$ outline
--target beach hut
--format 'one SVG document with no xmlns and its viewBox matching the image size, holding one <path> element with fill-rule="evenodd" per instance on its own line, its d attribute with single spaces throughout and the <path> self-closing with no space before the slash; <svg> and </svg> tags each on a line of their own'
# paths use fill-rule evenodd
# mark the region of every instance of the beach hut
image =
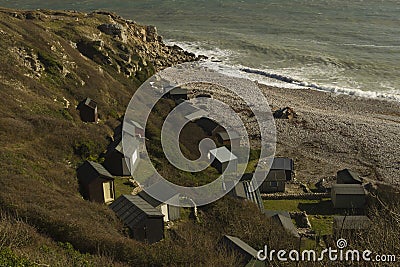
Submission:
<svg viewBox="0 0 400 267">
<path fill-rule="evenodd" d="M 205 133 L 210 136 L 212 136 L 215 131 L 220 125 L 216 122 L 211 119 L 207 118 L 201 118 L 197 120 L 196 119 L 196 124 L 201 128 L 202 128 Z"/>
<path fill-rule="evenodd" d="M 119 125 L 114 131 L 114 140 L 118 140 L 122 139 L 122 132 L 124 132 L 132 136 L 136 137 L 140 139 L 144 139 L 145 137 L 144 128 L 138 123 L 135 121 L 132 120 L 128 121 L 124 121 L 124 123 Z"/>
<path fill-rule="evenodd" d="M 331 197 L 334 208 L 349 209 L 360 209 L 365 207 L 366 203 L 366 199 L 367 193 L 363 186 L 358 184 L 334 184 L 331 190 Z"/>
<path fill-rule="evenodd" d="M 110 205 L 110 207 L 121 221 L 130 229 L 130 233 L 133 238 L 140 241 L 146 242 L 150 244 L 157 242 L 163 239 L 164 235 L 164 221 L 163 219 L 164 215 L 158 210 L 153 207 L 139 196 L 129 195 L 122 195 Z"/>
<path fill-rule="evenodd" d="M 337 184 L 362 184 L 362 180 L 360 178 L 358 174 L 348 169 L 343 169 L 345 170 L 338 171 L 337 174 Z"/>
<path fill-rule="evenodd" d="M 199 109 L 195 108 L 197 109 L 193 112 L 186 115 L 185 114 L 185 119 L 191 122 L 192 122 L 196 123 L 199 127 L 203 129 L 203 130 L 207 135 L 212 136 L 214 131 L 219 127 L 219 124 L 212 120 L 208 118 L 209 114 L 208 112 L 202 109 Z"/>
<path fill-rule="evenodd" d="M 212 161 L 211 165 L 219 171 L 219 173 L 232 174 L 236 174 L 237 170 L 238 158 L 225 147 L 221 147 L 209 151 L 208 158 Z M 229 164 L 229 169 L 228 167 Z"/>
<path fill-rule="evenodd" d="M 371 223 L 370 219 L 366 216 L 334 216 L 333 219 L 333 233 L 335 237 L 341 237 L 345 234 L 346 235 L 351 235 L 361 231 L 367 230 L 371 224 Z"/>
<path fill-rule="evenodd" d="M 85 122 L 97 122 L 98 120 L 98 114 L 97 103 L 90 98 L 86 98 L 84 101 L 80 102 L 77 108 L 79 110 L 80 114 L 81 120 Z"/>
<path fill-rule="evenodd" d="M 180 219 L 180 207 L 164 203 L 152 197 L 151 195 L 161 193 L 167 198 L 165 202 L 179 203 L 179 194 L 169 186 L 161 182 L 157 182 L 149 187 L 142 191 L 137 194 L 153 207 L 159 210 L 164 216 L 164 222 L 172 221 Z"/>
<path fill-rule="evenodd" d="M 286 172 L 283 170 L 270 170 L 265 179 L 259 188 L 260 192 L 263 193 L 268 193 L 285 192 L 286 183 L 287 175 L 286 177 Z M 260 172 L 259 174 L 265 176 L 265 172 Z M 258 175 L 257 173 L 254 175 Z"/>
<path fill-rule="evenodd" d="M 239 134 L 235 131 L 229 131 L 231 132 L 231 136 L 228 135 L 227 131 L 223 130 L 224 131 L 218 131 L 216 134 L 217 141 L 221 144 L 225 146 L 230 146 L 239 147 L 241 138 Z"/>
<path fill-rule="evenodd" d="M 169 97 L 174 100 L 187 100 L 188 98 L 188 89 L 180 87 L 175 87 L 175 88 L 169 91 L 168 94 Z"/>
<path fill-rule="evenodd" d="M 231 196 L 236 198 L 243 199 L 250 201 L 256 204 L 261 211 L 263 211 L 264 207 L 263 203 L 259 189 L 255 189 L 254 184 L 249 180 L 240 180 L 236 185 L 229 193 Z M 233 181 L 224 181 L 225 185 L 229 187 L 230 183 L 233 183 Z"/>
<path fill-rule="evenodd" d="M 299 238 L 300 236 L 297 229 L 292 220 L 290 216 L 289 217 L 284 214 L 277 213 L 271 217 L 270 217 L 272 221 L 276 223 L 280 226 L 291 235 L 294 237 Z"/>
<path fill-rule="evenodd" d="M 265 214 L 267 218 L 269 218 L 274 222 L 276 223 L 293 236 L 297 238 L 301 237 L 298 235 L 298 231 L 292 220 L 290 215 L 289 212 L 285 211 L 265 210 L 263 210 L 263 214 Z"/>
<path fill-rule="evenodd" d="M 114 178 L 103 166 L 98 163 L 90 161 L 86 161 L 84 164 L 77 169 L 77 175 L 80 186 L 80 190 L 84 198 L 88 200 L 100 203 L 108 203 L 114 201 L 115 195 Z"/>
<path fill-rule="evenodd" d="M 123 151 L 122 140 L 117 140 L 110 145 L 108 150 L 105 155 L 104 165 L 107 170 L 112 174 L 116 176 L 131 176 L 131 171 L 133 172 L 137 167 L 139 163 L 140 159 L 139 154 L 140 145 L 140 141 L 136 138 L 132 137 L 124 141 L 129 142 L 128 150 L 125 156 Z M 128 169 L 128 163 L 131 166 Z"/>
<path fill-rule="evenodd" d="M 257 256 L 258 251 L 237 237 L 226 235 L 225 234 L 220 242 L 220 244 L 229 250 L 234 252 L 240 255 L 242 262 L 241 261 L 239 265 L 248 267 L 253 266 L 265 266 L 265 263 L 259 260 Z"/>
<path fill-rule="evenodd" d="M 278 171 L 276 170 L 281 170 L 285 171 L 286 176 L 286 180 L 289 181 L 293 179 L 294 169 L 294 161 L 292 160 L 294 159 L 277 157 L 278 158 L 274 158 L 272 165 L 270 169 L 271 170 Z"/>
</svg>

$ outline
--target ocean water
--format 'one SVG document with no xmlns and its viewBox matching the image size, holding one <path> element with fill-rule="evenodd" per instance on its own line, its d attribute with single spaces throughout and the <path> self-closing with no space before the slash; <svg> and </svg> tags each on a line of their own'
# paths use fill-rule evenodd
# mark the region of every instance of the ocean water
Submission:
<svg viewBox="0 0 400 267">
<path fill-rule="evenodd" d="M 351 1 L 337 0 L 223 0 L 207 1 L 203 0 L 191 1 L 186 0 L 108 1 L 103 0 L 69 1 L 8 1 L 0 0 L 0 6 L 28 9 L 44 8 L 89 11 L 102 9 L 114 11 L 129 19 L 145 24 L 155 25 L 160 33 L 168 43 L 178 45 L 197 54 L 204 54 L 210 57 L 208 66 L 231 75 L 245 76 L 266 84 L 295 88 L 309 88 L 370 97 L 386 98 L 400 101 L 400 2 L 396 0 L 355 0 Z"/>
</svg>

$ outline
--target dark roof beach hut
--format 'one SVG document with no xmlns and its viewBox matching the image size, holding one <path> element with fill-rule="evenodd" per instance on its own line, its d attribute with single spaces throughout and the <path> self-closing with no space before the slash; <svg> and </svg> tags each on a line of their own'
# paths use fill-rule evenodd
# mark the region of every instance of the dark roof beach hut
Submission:
<svg viewBox="0 0 400 267">
<path fill-rule="evenodd" d="M 256 189 L 255 188 L 252 181 L 248 180 L 240 180 L 236 185 L 229 193 L 231 196 L 242 199 L 248 200 L 256 204 L 261 211 L 265 210 L 264 209 L 264 206 L 259 189 L 254 190 Z M 224 183 L 228 186 L 231 181 L 227 181 Z"/>
<path fill-rule="evenodd" d="M 100 203 L 108 203 L 113 201 L 115 197 L 114 178 L 103 166 L 95 162 L 87 161 L 77 169 L 77 175 L 80 186 L 80 190 L 83 197 L 88 200 Z"/>
<path fill-rule="evenodd" d="M 284 170 L 286 174 L 286 180 L 289 181 L 293 179 L 294 169 L 294 161 L 292 160 L 294 159 L 277 157 L 278 158 L 274 158 L 272 165 L 270 169 L 273 170 Z"/>
<path fill-rule="evenodd" d="M 164 236 L 164 223 L 163 219 L 164 215 L 158 210 L 153 207 L 139 196 L 129 195 L 122 195 L 110 205 L 110 207 L 121 221 L 130 229 L 131 236 L 135 239 L 141 241 L 151 244 L 162 240 Z"/>
<path fill-rule="evenodd" d="M 219 171 L 219 173 L 232 174 L 236 174 L 238 166 L 237 167 L 238 162 L 238 158 L 230 151 L 225 147 L 222 147 L 211 150 L 210 151 L 208 156 L 211 161 L 211 165 Z"/>
<path fill-rule="evenodd" d="M 163 196 L 166 196 L 167 198 L 165 202 L 179 203 L 179 193 L 174 190 L 170 187 L 161 182 L 157 182 L 149 187 L 142 191 L 137 194 L 152 206 L 160 211 L 164 216 L 164 222 L 171 221 L 180 219 L 180 207 L 164 203 L 151 196 L 162 192 Z"/>
<path fill-rule="evenodd" d="M 363 186 L 358 184 L 334 184 L 331 190 L 331 197 L 334 208 L 347 209 L 361 209 L 365 207 L 366 203 L 366 199 L 367 193 Z"/>
<path fill-rule="evenodd" d="M 81 120 L 85 122 L 97 122 L 98 120 L 98 114 L 97 103 L 90 98 L 86 98 L 85 100 L 80 103 L 79 104 L 77 108 L 79 110 L 80 114 Z"/>
<path fill-rule="evenodd" d="M 337 172 L 337 184 L 362 184 L 362 181 L 358 174 L 348 169 L 345 169 Z"/>
<path fill-rule="evenodd" d="M 216 133 L 216 137 L 219 143 L 225 146 L 232 146 L 239 147 L 241 138 L 239 134 L 235 131 L 229 131 L 231 132 L 231 136 L 229 136 L 228 132 L 224 130 L 223 131 L 219 131 Z"/>
<path fill-rule="evenodd" d="M 224 235 L 220 243 L 224 246 L 229 250 L 237 253 L 241 256 L 242 260 L 242 262 L 240 262 L 241 266 L 247 266 L 245 267 L 256 266 L 265 266 L 265 263 L 259 260 L 257 256 L 258 251 L 240 239 L 236 237 L 227 235 Z"/>
<path fill-rule="evenodd" d="M 168 92 L 168 96 L 172 99 L 177 100 L 182 100 L 180 99 L 187 100 L 188 98 L 188 89 L 180 87 L 175 87 L 175 88 L 171 90 Z"/>
<path fill-rule="evenodd" d="M 333 232 L 334 236 L 338 237 L 342 237 L 342 234 L 354 234 L 357 232 L 363 231 L 367 229 L 368 229 L 371 224 L 371 223 L 370 219 L 366 216 L 334 216 L 333 219 Z"/>
<path fill-rule="evenodd" d="M 139 164 L 140 158 L 139 152 L 140 146 L 140 142 L 137 138 L 131 137 L 133 138 L 129 138 L 130 144 L 127 148 L 126 155 L 124 155 L 122 141 L 117 140 L 111 144 L 108 150 L 105 155 L 104 165 L 107 170 L 112 174 L 116 176 L 131 176 L 131 171 L 133 172 Z M 128 168 L 128 164 L 130 165 Z"/>
<path fill-rule="evenodd" d="M 270 217 L 272 221 L 276 222 L 279 225 L 290 234 L 298 239 L 300 236 L 296 227 L 291 219 L 291 217 L 281 213 L 277 212 L 277 213 Z"/>
<path fill-rule="evenodd" d="M 285 170 L 270 170 L 267 176 L 259 188 L 260 192 L 263 193 L 268 193 L 285 192 L 287 177 Z"/>
</svg>

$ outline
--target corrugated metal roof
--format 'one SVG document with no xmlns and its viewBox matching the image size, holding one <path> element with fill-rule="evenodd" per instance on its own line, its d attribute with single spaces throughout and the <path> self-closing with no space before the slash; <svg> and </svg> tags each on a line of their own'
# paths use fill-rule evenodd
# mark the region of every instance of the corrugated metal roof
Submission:
<svg viewBox="0 0 400 267">
<path fill-rule="evenodd" d="M 371 223 L 370 219 L 366 216 L 334 216 L 333 218 L 334 224 L 337 228 L 338 229 L 351 230 L 364 229 L 368 227 Z"/>
<path fill-rule="evenodd" d="M 87 161 L 87 165 L 88 163 L 96 172 L 105 177 L 111 179 L 109 180 L 114 180 L 113 176 L 100 164 L 92 161 Z"/>
<path fill-rule="evenodd" d="M 231 135 L 231 139 L 230 137 L 226 131 L 220 131 L 222 132 L 218 132 L 217 135 L 220 136 L 223 141 L 227 141 L 232 139 L 232 140 L 236 139 L 240 139 L 240 135 L 235 131 L 230 131 Z"/>
<path fill-rule="evenodd" d="M 217 148 L 212 150 L 211 149 L 209 153 L 216 159 L 220 162 L 222 163 L 224 162 L 228 162 L 233 160 L 237 160 L 237 157 L 232 153 L 227 148 L 223 146 L 224 147 Z"/>
<path fill-rule="evenodd" d="M 292 159 L 288 158 L 274 158 L 271 168 L 271 169 L 276 170 L 287 170 L 292 171 L 294 168 L 294 163 Z"/>
<path fill-rule="evenodd" d="M 224 237 L 227 241 L 232 243 L 239 248 L 253 257 L 257 259 L 257 251 L 252 247 L 240 239 L 239 238 L 227 235 L 224 236 Z"/>
<path fill-rule="evenodd" d="M 362 185 L 356 184 L 334 184 L 332 187 L 332 192 L 333 190 L 336 195 L 366 195 L 366 191 Z"/>
<path fill-rule="evenodd" d="M 243 198 L 253 202 L 254 203 L 259 207 L 261 211 L 265 209 L 263 203 L 259 189 L 254 190 L 254 186 L 252 182 L 250 181 L 244 180 L 246 181 L 239 181 L 234 188 L 234 193 L 236 197 Z M 227 184 L 230 183 L 228 180 Z"/>
<path fill-rule="evenodd" d="M 110 205 L 110 208 L 116 213 L 117 217 L 121 219 L 128 227 L 132 229 L 139 223 L 147 217 L 163 217 L 164 215 L 144 200 L 138 196 L 130 195 L 122 195 Z"/>
<path fill-rule="evenodd" d="M 186 119 L 193 122 L 194 121 L 200 118 L 207 118 L 208 114 L 209 113 L 204 110 L 199 110 L 197 111 L 192 113 L 185 116 L 185 120 Z"/>
</svg>

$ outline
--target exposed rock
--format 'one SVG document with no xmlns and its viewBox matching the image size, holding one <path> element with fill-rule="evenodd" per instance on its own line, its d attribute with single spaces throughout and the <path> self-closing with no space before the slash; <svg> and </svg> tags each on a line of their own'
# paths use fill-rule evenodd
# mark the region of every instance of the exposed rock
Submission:
<svg viewBox="0 0 400 267">
<path fill-rule="evenodd" d="M 157 33 L 157 30 L 155 26 L 147 26 L 146 29 L 146 40 L 149 42 L 154 42 L 159 40 L 159 38 L 161 42 L 161 36 L 160 39 Z"/>
<path fill-rule="evenodd" d="M 274 118 L 281 119 L 286 119 L 293 120 L 293 119 L 298 117 L 298 116 L 294 111 L 293 109 L 289 107 L 284 107 L 286 108 L 279 109 L 275 111 L 274 112 L 273 114 Z"/>
<path fill-rule="evenodd" d="M 295 220 L 296 224 L 299 228 L 311 228 L 311 224 L 308 218 L 308 216 L 306 212 L 290 212 L 290 215 L 293 220 Z"/>
<path fill-rule="evenodd" d="M 24 48 L 21 48 L 15 47 L 10 49 L 10 50 L 15 56 L 22 66 L 23 66 L 29 69 L 29 73 L 26 76 L 39 78 L 44 70 L 45 70 L 43 63 L 39 60 L 38 56 L 39 55 L 32 50 L 32 49 L 28 50 Z"/>
<path fill-rule="evenodd" d="M 127 38 L 126 33 L 125 34 L 126 30 L 121 24 L 113 23 L 115 24 L 103 24 L 99 26 L 98 27 L 99 30 L 108 35 L 110 35 L 118 37 L 124 42 L 126 42 Z"/>
</svg>

